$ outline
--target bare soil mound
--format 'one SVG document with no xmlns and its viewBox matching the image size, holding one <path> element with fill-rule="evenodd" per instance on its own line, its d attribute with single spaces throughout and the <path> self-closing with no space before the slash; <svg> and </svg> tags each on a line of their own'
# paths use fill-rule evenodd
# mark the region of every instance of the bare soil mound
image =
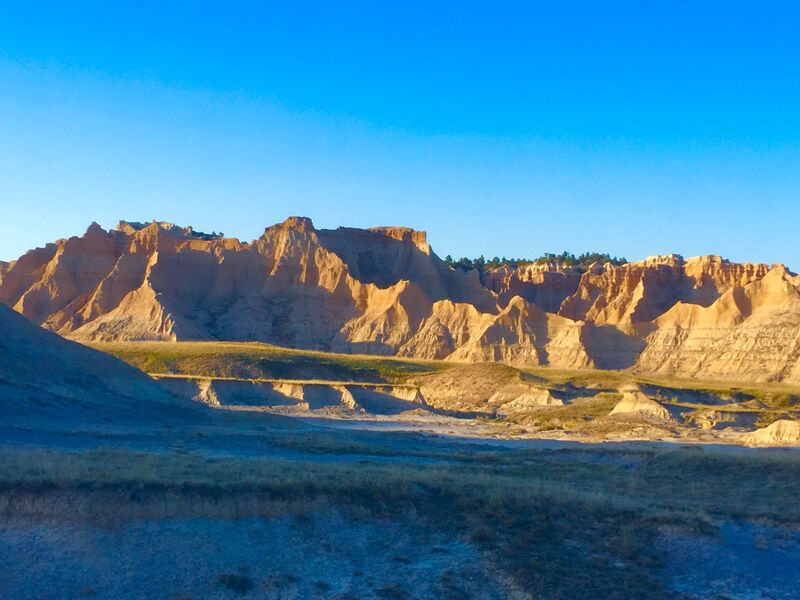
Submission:
<svg viewBox="0 0 800 600">
<path fill-rule="evenodd" d="M 522 380 L 518 370 L 500 363 L 477 363 L 459 365 L 442 372 L 416 377 L 410 381 L 419 386 L 421 393 L 429 404 L 436 408 L 446 410 L 477 411 L 493 412 L 496 407 L 492 405 L 491 400 L 499 390 L 520 384 Z M 510 400 L 519 394 L 515 394 Z"/>
<path fill-rule="evenodd" d="M 4 305 L 0 303 L 0 422 L 29 426 L 35 421 L 57 420 L 62 426 L 71 422 L 84 423 L 100 420 L 104 423 L 141 422 L 155 423 L 198 415 L 199 409 L 174 397 L 144 373 L 109 355 L 91 349 L 44 330 Z"/>
</svg>

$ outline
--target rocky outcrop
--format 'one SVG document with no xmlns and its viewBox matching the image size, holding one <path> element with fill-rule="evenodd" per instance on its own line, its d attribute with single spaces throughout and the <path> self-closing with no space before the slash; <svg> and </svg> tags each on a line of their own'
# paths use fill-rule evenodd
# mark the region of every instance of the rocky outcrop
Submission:
<svg viewBox="0 0 800 600">
<path fill-rule="evenodd" d="M 376 414 L 397 414 L 413 410 L 427 410 L 428 406 L 419 389 L 413 386 L 374 385 L 337 382 L 243 380 L 224 378 L 187 377 L 162 375 L 157 378 L 159 383 L 175 395 L 216 407 L 241 407 L 284 408 L 302 412 L 326 410 L 342 410 L 354 412 Z"/>
<path fill-rule="evenodd" d="M 751 430 L 757 421 L 758 413 L 754 411 L 752 412 L 739 410 L 731 411 L 720 410 L 715 408 L 703 408 L 690 412 L 687 416 L 687 420 L 705 430 L 738 429 Z"/>
<path fill-rule="evenodd" d="M 93 223 L 84 234 L 31 251 L 12 263 L 0 263 L 0 300 L 49 330 L 82 341 L 219 339 L 267 342 L 290 347 L 471 362 L 500 361 L 523 366 L 623 369 L 697 377 L 800 382 L 800 279 L 781 266 L 732 263 L 716 256 L 685 259 L 673 254 L 626 264 L 595 263 L 583 269 L 554 261 L 512 269 L 505 267 L 482 273 L 453 269 L 435 255 L 425 233 L 402 227 L 318 230 L 307 217 L 292 217 L 266 229 L 261 237 L 249 243 L 163 222 L 121 223 L 110 232 Z"/>
<path fill-rule="evenodd" d="M 506 304 L 516 296 L 518 296 L 548 312 L 557 313 L 565 300 L 575 294 L 581 282 L 582 272 L 577 268 L 566 266 L 556 261 L 551 261 L 539 264 L 531 264 L 514 269 L 503 267 L 490 271 L 485 278 L 486 287 L 496 293 L 501 304 Z"/>
<path fill-rule="evenodd" d="M 2 286 L 3 280 L 6 274 L 13 264 L 13 263 L 6 262 L 4 261 L 0 261 L 0 286 Z"/>
<path fill-rule="evenodd" d="M 744 436 L 745 443 L 756 446 L 773 446 L 800 445 L 800 421 L 781 419 L 764 428 L 759 429 L 751 433 Z"/>
<path fill-rule="evenodd" d="M 530 385 L 510 384 L 502 387 L 489 398 L 489 404 L 496 406 L 496 412 L 499 416 L 532 410 L 546 406 L 564 406 L 564 401 L 554 396 L 551 390 Z"/>
<path fill-rule="evenodd" d="M 675 411 L 671 410 L 662 403 L 650 398 L 638 389 L 633 390 L 624 390 L 622 398 L 614 407 L 608 416 L 619 415 L 632 415 L 651 418 L 664 421 L 674 421 L 678 420 Z"/>
<path fill-rule="evenodd" d="M 743 286 L 737 285 L 727 290 L 709 306 L 684 302 L 678 302 L 649 325 L 651 332 L 644 338 L 645 346 L 636 363 L 638 370 L 655 373 L 684 373 L 699 377 L 718 379 L 780 380 L 795 381 L 800 353 L 800 292 L 796 279 L 785 268 L 778 266 L 768 271 L 762 278 Z"/>
<path fill-rule="evenodd" d="M 560 316 L 549 313 L 517 296 L 495 316 L 486 319 L 462 346 L 450 355 L 451 359 L 469 362 L 505 362 L 521 365 L 546 365 L 570 367 L 586 367 L 594 365 L 579 340 L 582 325 Z"/>
</svg>

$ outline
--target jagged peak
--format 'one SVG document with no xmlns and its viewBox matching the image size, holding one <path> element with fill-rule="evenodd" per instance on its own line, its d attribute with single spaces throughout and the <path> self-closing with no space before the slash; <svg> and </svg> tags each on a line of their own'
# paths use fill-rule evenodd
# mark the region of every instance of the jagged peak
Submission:
<svg viewBox="0 0 800 600">
<path fill-rule="evenodd" d="M 312 218 L 301 216 L 290 216 L 282 223 L 279 226 L 283 228 L 292 229 L 304 232 L 311 232 L 315 231 L 315 228 L 311 219 Z"/>
<path fill-rule="evenodd" d="M 769 285 L 770 283 L 785 282 L 791 283 L 795 276 L 784 264 L 773 264 L 768 269 L 764 277 L 759 280 L 760 285 Z"/>
<path fill-rule="evenodd" d="M 170 229 L 176 226 L 174 224 L 166 222 L 160 222 L 155 220 L 146 223 L 142 222 L 120 220 L 114 230 L 131 235 L 137 232 L 145 229 L 149 227 L 154 227 L 158 229 Z"/>
<path fill-rule="evenodd" d="M 733 262 L 726 258 L 719 255 L 702 255 L 685 259 L 685 266 L 688 268 L 695 266 L 723 267 L 738 266 L 759 268 L 766 271 L 779 265 L 769 265 L 762 263 L 740 262 L 742 263 Z"/>
<path fill-rule="evenodd" d="M 106 234 L 106 231 L 94 220 L 89 226 L 86 231 L 84 235 L 102 234 Z"/>
<path fill-rule="evenodd" d="M 632 265 L 645 266 L 667 265 L 674 266 L 680 265 L 686 262 L 683 256 L 679 254 L 674 253 L 670 254 L 649 256 L 642 260 L 628 263 Z"/>
<path fill-rule="evenodd" d="M 212 232 L 211 234 L 194 230 L 193 226 L 182 227 L 170 222 L 154 220 L 148 223 L 126 221 L 120 220 L 115 230 L 130 235 L 146 230 L 170 233 L 196 239 L 209 240 L 220 239 L 225 236 L 221 233 Z"/>
<path fill-rule="evenodd" d="M 419 231 L 409 227 L 389 226 L 369 227 L 369 231 L 375 232 L 395 240 L 408 243 L 411 243 L 424 253 L 429 254 L 431 249 L 427 241 L 427 233 L 424 231 Z"/>
<path fill-rule="evenodd" d="M 513 308 L 520 309 L 525 309 L 529 307 L 530 303 L 520 296 L 515 294 L 509 301 L 504 311 L 507 311 Z"/>
<path fill-rule="evenodd" d="M 797 274 L 793 272 L 785 265 L 781 263 L 774 263 L 769 266 L 769 271 L 779 273 L 781 277 L 786 278 L 794 278 Z"/>
<path fill-rule="evenodd" d="M 719 267 L 736 266 L 762 268 L 766 271 L 778 268 L 787 270 L 791 275 L 791 273 L 785 265 L 780 263 L 769 265 L 764 263 L 746 262 L 733 262 L 723 256 L 711 254 L 707 255 L 702 255 L 686 258 L 679 254 L 668 254 L 648 257 L 642 260 L 633 262 L 628 264 L 643 266 L 655 266 L 659 265 L 684 266 L 688 268 L 695 266 L 704 266 Z"/>
</svg>

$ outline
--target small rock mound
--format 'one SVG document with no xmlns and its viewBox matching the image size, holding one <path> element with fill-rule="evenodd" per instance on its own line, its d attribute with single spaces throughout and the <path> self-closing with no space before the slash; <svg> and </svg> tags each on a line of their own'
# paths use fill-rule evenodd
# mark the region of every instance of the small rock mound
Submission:
<svg viewBox="0 0 800 600">
<path fill-rule="evenodd" d="M 615 406 L 609 414 L 609 416 L 619 414 L 636 415 L 654 418 L 665 421 L 677 421 L 669 409 L 659 402 L 648 397 L 638 389 L 624 388 L 623 397 Z"/>
<path fill-rule="evenodd" d="M 796 421 L 785 419 L 776 421 L 767 427 L 757 430 L 745 436 L 745 442 L 751 445 L 765 446 L 772 445 L 800 445 L 800 421 Z"/>
<path fill-rule="evenodd" d="M 499 406 L 498 412 L 502 414 L 529 410 L 544 406 L 561 406 L 565 402 L 553 396 L 549 389 L 532 387 L 523 385 L 509 385 L 503 387 L 490 397 L 489 402 L 490 404 Z"/>
<path fill-rule="evenodd" d="M 734 428 L 748 429 L 752 428 L 758 416 L 756 412 L 732 411 L 725 411 L 712 408 L 706 409 L 699 409 L 687 415 L 687 419 L 704 430 L 716 430 Z"/>
</svg>

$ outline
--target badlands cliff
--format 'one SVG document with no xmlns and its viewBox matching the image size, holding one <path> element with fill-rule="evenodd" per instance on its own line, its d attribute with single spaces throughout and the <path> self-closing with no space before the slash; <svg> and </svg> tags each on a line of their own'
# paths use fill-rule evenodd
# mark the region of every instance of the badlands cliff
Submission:
<svg viewBox="0 0 800 600">
<path fill-rule="evenodd" d="M 35 249 L 11 263 L 0 263 L 0 300 L 49 330 L 80 341 L 221 339 L 262 341 L 291 347 L 465 361 L 492 361 L 571 368 L 631 368 L 640 371 L 712 378 L 800 381 L 800 278 L 779 265 L 735 264 L 715 256 L 686 259 L 673 254 L 618 266 L 596 263 L 583 270 L 555 262 L 486 272 L 453 270 L 433 253 L 423 232 L 399 227 L 317 230 L 308 218 L 294 217 L 266 229 L 261 237 L 249 243 L 157 222 L 142 224 L 122 222 L 110 232 L 93 223 L 83 235 Z"/>
</svg>

